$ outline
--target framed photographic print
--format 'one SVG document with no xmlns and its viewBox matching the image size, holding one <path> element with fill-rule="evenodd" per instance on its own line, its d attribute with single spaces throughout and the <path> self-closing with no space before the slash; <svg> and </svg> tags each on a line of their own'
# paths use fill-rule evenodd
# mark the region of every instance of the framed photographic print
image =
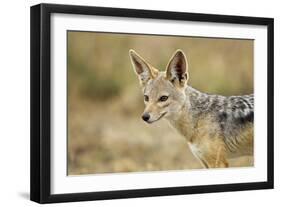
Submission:
<svg viewBox="0 0 281 207">
<path fill-rule="evenodd" d="M 269 18 L 234 16 L 111 8 L 46 4 L 31 6 L 31 200 L 41 203 L 63 202 L 201 193 L 273 188 L 273 19 Z"/>
</svg>

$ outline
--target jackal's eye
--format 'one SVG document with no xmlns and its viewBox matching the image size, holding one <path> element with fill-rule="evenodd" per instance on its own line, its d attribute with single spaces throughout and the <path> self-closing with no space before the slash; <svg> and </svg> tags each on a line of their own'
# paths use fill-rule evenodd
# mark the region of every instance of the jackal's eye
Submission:
<svg viewBox="0 0 281 207">
<path fill-rule="evenodd" d="M 160 102 L 164 102 L 167 101 L 168 97 L 169 96 L 161 96 L 159 99 Z"/>
<path fill-rule="evenodd" d="M 149 101 L 149 97 L 146 95 L 144 95 L 144 99 L 147 103 Z"/>
</svg>

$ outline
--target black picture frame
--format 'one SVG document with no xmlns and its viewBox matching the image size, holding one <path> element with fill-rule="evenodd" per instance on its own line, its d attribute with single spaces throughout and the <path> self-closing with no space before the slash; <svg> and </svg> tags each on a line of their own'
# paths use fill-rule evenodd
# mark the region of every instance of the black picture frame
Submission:
<svg viewBox="0 0 281 207">
<path fill-rule="evenodd" d="M 31 7 L 31 35 L 30 39 L 31 45 L 31 146 L 30 156 L 31 158 L 30 191 L 30 199 L 35 202 L 42 203 L 81 201 L 140 197 L 203 193 L 263 189 L 271 189 L 274 185 L 274 160 L 273 133 L 274 109 L 273 102 L 274 88 L 273 67 L 274 57 L 273 53 L 274 33 L 274 20 L 270 18 L 205 14 L 186 13 L 176 12 L 111 8 L 66 5 L 46 4 L 40 4 Z M 50 64 L 51 52 L 50 37 L 51 27 L 50 16 L 54 13 L 59 13 L 76 14 L 121 17 L 128 17 L 152 19 L 158 19 L 188 21 L 218 23 L 227 23 L 253 25 L 262 25 L 267 26 L 267 39 L 268 43 L 267 52 L 267 75 L 268 79 L 267 86 L 268 97 L 267 98 L 268 109 L 267 125 L 268 129 L 267 140 L 267 182 L 256 182 L 232 184 L 207 185 L 201 186 L 175 187 L 144 189 L 81 193 L 65 194 L 51 194 L 50 172 L 51 168 L 50 154 L 51 146 L 50 140 L 51 120 L 51 92 L 50 88 L 51 76 Z"/>
</svg>

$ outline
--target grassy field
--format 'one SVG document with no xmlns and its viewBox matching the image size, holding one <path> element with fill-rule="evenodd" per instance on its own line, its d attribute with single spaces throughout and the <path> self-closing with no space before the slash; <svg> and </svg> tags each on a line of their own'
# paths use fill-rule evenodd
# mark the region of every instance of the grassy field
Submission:
<svg viewBox="0 0 281 207">
<path fill-rule="evenodd" d="M 144 105 L 141 91 L 136 77 L 130 64 L 128 51 L 131 47 L 141 54 L 154 66 L 163 70 L 172 53 L 179 48 L 186 52 L 189 62 L 190 84 L 197 89 L 210 93 L 218 93 L 224 95 L 235 95 L 253 93 L 253 40 L 240 40 L 220 39 L 148 36 L 77 32 L 69 32 L 68 37 L 68 174 L 72 175 L 100 173 L 167 170 L 197 169 L 202 167 L 191 153 L 184 138 L 180 135 L 163 119 L 149 126 L 140 119 Z M 249 166 L 253 164 L 253 157 L 242 157 L 237 159 L 229 160 L 232 167 Z"/>
</svg>

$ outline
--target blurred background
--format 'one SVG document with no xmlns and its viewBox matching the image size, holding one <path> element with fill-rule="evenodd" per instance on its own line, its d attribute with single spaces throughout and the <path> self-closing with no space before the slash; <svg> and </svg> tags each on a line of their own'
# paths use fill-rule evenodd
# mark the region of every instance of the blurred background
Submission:
<svg viewBox="0 0 281 207">
<path fill-rule="evenodd" d="M 141 115 L 144 109 L 143 98 L 139 82 L 132 68 L 128 53 L 129 49 L 133 49 L 157 69 L 164 70 L 169 59 L 176 49 L 181 49 L 186 53 L 189 65 L 189 83 L 192 87 L 208 93 L 215 93 L 223 95 L 239 95 L 253 93 L 253 40 L 182 37 L 172 36 L 138 35 L 68 31 L 67 61 L 68 67 L 68 174 L 72 175 L 102 173 L 171 170 L 194 169 L 203 168 L 189 150 L 186 141 L 164 120 L 148 125 L 141 120 Z M 242 157 L 230 160 L 230 166 L 236 167 L 253 165 L 253 157 Z"/>
</svg>

